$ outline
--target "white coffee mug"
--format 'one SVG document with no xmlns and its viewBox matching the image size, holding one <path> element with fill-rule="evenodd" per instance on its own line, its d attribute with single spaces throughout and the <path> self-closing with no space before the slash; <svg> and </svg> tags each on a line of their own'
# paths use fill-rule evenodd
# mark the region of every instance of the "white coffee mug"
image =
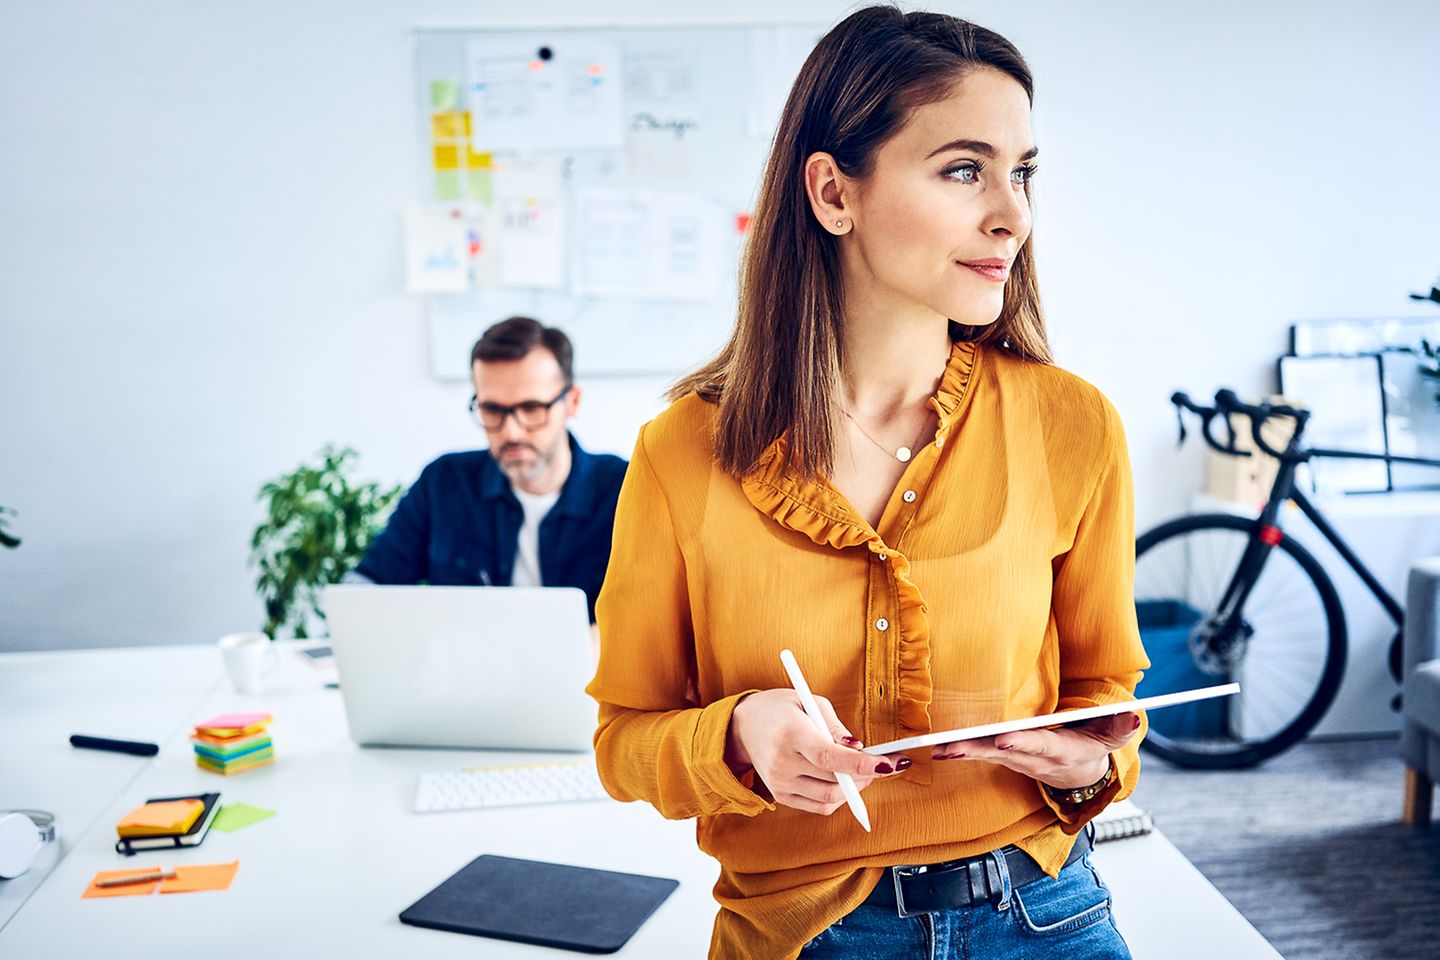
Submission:
<svg viewBox="0 0 1440 960">
<path fill-rule="evenodd" d="M 231 683 L 237 692 L 244 694 L 260 693 L 279 664 L 278 652 L 271 641 L 265 634 L 257 632 L 232 633 L 221 638 L 218 643 L 225 669 Z"/>
</svg>

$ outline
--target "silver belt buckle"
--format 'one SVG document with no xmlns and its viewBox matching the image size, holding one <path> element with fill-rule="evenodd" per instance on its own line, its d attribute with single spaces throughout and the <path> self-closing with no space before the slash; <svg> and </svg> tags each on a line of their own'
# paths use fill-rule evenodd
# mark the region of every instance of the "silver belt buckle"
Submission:
<svg viewBox="0 0 1440 960">
<path fill-rule="evenodd" d="M 890 871 L 895 892 L 898 916 L 902 918 L 921 915 L 930 911 L 919 911 L 912 913 L 906 907 L 901 879 L 902 875 L 907 876 L 916 876 L 927 871 L 927 865 L 905 865 L 903 866 L 891 866 Z"/>
</svg>

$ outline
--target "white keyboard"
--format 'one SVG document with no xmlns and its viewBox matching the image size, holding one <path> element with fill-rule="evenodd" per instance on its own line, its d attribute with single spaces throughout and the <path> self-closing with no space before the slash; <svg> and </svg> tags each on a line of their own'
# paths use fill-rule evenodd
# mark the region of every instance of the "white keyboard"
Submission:
<svg viewBox="0 0 1440 960">
<path fill-rule="evenodd" d="M 573 761 L 473 768 L 419 775 L 414 807 L 416 813 L 436 812 L 607 799 L 608 795 L 600 782 L 592 760 Z"/>
</svg>

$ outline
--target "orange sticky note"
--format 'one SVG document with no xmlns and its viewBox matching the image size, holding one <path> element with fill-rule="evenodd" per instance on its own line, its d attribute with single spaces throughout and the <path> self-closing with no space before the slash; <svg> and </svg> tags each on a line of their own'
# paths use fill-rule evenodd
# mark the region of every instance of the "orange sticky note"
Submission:
<svg viewBox="0 0 1440 960">
<path fill-rule="evenodd" d="M 178 834 L 183 834 L 204 811 L 204 802 L 190 799 L 145 804 L 128 813 L 117 825 L 117 834 L 122 837 L 139 837 Z"/>
<path fill-rule="evenodd" d="M 160 893 L 165 894 L 229 889 L 240 863 L 236 860 L 229 863 L 202 865 L 178 865 L 172 868 L 177 876 L 160 882 Z"/>
<path fill-rule="evenodd" d="M 161 881 L 157 880 L 143 883 L 138 883 L 109 887 L 97 887 L 98 881 L 160 872 L 161 868 L 156 866 L 120 870 L 101 871 L 94 876 L 89 885 L 82 894 L 82 898 L 102 898 L 153 894 Z"/>
</svg>

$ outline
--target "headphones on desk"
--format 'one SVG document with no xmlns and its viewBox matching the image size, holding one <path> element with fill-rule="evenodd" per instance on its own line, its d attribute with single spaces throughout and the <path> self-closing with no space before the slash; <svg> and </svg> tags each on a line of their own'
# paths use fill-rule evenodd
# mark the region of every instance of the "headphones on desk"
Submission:
<svg viewBox="0 0 1440 960">
<path fill-rule="evenodd" d="M 18 877 L 26 871 L 46 844 L 54 842 L 56 835 L 54 814 L 37 810 L 0 811 L 0 879 L 12 879 Z"/>
</svg>

